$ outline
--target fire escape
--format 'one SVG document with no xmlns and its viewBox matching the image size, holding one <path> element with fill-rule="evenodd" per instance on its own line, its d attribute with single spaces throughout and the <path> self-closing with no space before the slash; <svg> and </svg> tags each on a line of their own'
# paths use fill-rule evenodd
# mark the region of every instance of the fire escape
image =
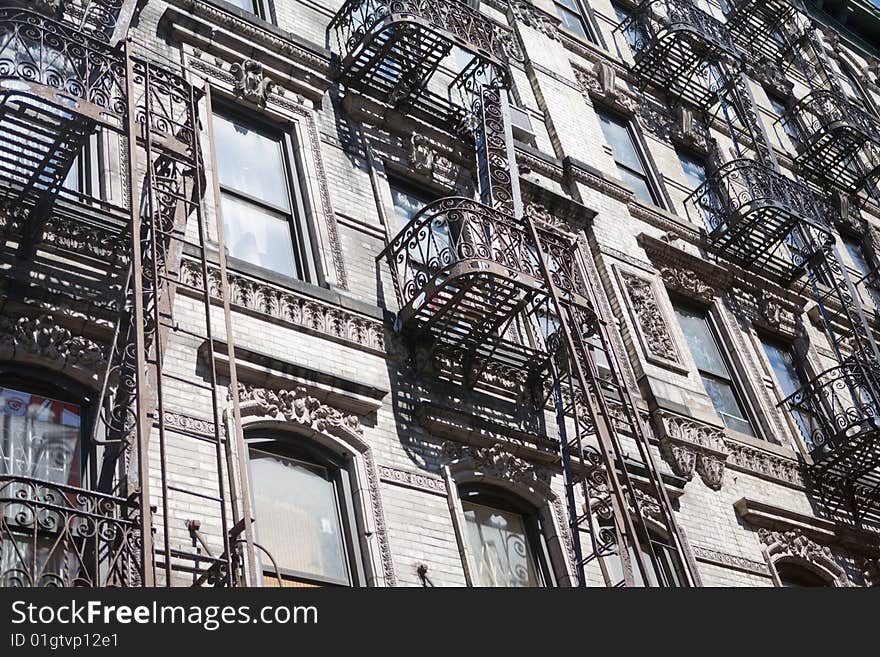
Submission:
<svg viewBox="0 0 880 657">
<path fill-rule="evenodd" d="M 239 585 L 254 571 L 254 548 L 246 491 L 231 473 L 242 466 L 232 455 L 242 448 L 220 221 L 208 223 L 203 202 L 205 189 L 204 158 L 212 156 L 200 132 L 199 103 L 210 105 L 210 91 L 192 86 L 184 71 L 166 67 L 135 53 L 137 45 L 128 38 L 129 24 L 145 0 L 67 0 L 60 2 L 0 2 L 0 176 L 0 263 L 23 295 L 42 287 L 41 278 L 77 281 L 67 301 L 86 304 L 115 318 L 114 338 L 108 348 L 90 443 L 96 455 L 91 485 L 80 487 L 14 474 L 0 474 L 0 546 L 3 556 L 0 586 L 151 586 L 156 584 Z M 213 332 L 226 332 L 231 367 L 229 391 L 221 385 L 210 352 L 205 375 L 181 370 L 166 354 L 172 337 L 204 341 L 213 353 Z M 213 454 L 217 470 L 210 484 L 192 488 L 169 474 L 167 455 L 170 446 Z M 102 160 L 107 168 L 97 189 L 70 184 L 69 174 L 96 136 L 100 136 Z M 208 289 L 208 259 L 205 246 L 210 231 L 220 244 L 218 291 Z M 188 523 L 181 509 L 197 505 L 218 520 L 214 533 L 199 533 L 198 517 Z M 189 408 L 213 408 L 211 419 L 201 423 L 175 422 L 183 398 Z M 201 281 L 180 280 L 179 269 L 184 252 L 201 266 Z M 186 292 L 193 301 L 185 328 L 173 312 L 175 295 Z M 231 397 L 233 434 L 226 437 L 224 416 L 227 394 Z M 221 297 L 224 326 L 211 311 L 211 296 Z"/>
<path fill-rule="evenodd" d="M 795 64 L 816 87 L 808 96 L 795 105 L 789 120 L 797 122 L 801 137 L 800 160 L 805 169 L 821 172 L 849 193 L 870 188 L 877 166 L 869 159 L 877 133 L 875 120 L 849 105 L 807 27 L 808 21 L 789 0 L 742 0 L 730 4 L 726 24 L 719 23 L 684 0 L 646 3 L 622 29 L 641 36 L 631 40 L 641 81 L 671 95 L 671 100 L 695 103 L 705 114 L 723 118 L 734 144 L 736 158 L 725 163 L 717 149 L 705 183 L 685 201 L 690 220 L 705 226 L 707 247 L 721 258 L 789 285 L 801 278 L 815 301 L 837 365 L 812 377 L 801 363 L 807 385 L 784 403 L 796 415 L 811 451 L 810 476 L 822 510 L 830 516 L 859 525 L 876 521 L 880 496 L 880 446 L 877 402 L 880 398 L 880 354 L 854 285 L 841 261 L 832 231 L 836 211 L 825 193 L 781 173 L 742 70 L 747 62 L 765 61 L 784 70 Z M 714 26 L 711 31 L 698 27 L 709 21 Z M 677 53 L 672 59 L 660 53 Z"/>
<path fill-rule="evenodd" d="M 482 374 L 491 364 L 514 379 L 526 381 L 535 401 L 535 413 L 542 414 L 548 404 L 555 409 L 559 447 L 578 584 L 585 587 L 590 579 L 610 585 L 692 585 L 695 580 L 680 532 L 633 399 L 623 381 L 620 363 L 611 345 L 608 320 L 598 315 L 594 283 L 586 276 L 577 244 L 570 235 L 524 216 L 508 107 L 509 61 L 520 53 L 512 32 L 459 0 L 433 1 L 348 0 L 332 21 L 327 32 L 339 58 L 339 80 L 347 92 L 365 95 L 432 122 L 475 146 L 479 199 L 448 197 L 425 206 L 384 249 L 399 303 L 398 329 L 409 345 L 416 368 L 472 388 L 481 387 Z M 444 80 L 439 66 L 457 47 L 470 61 L 454 79 Z"/>
</svg>

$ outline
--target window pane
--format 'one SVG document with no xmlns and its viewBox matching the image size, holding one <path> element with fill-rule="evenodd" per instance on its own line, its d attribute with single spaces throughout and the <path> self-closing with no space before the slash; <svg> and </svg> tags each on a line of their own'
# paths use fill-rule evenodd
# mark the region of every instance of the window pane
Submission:
<svg viewBox="0 0 880 657">
<path fill-rule="evenodd" d="M 623 167 L 619 166 L 617 168 L 619 179 L 628 185 L 633 188 L 636 197 L 644 201 L 651 203 L 655 202 L 654 197 L 650 190 L 647 181 L 643 175 L 635 173 Z"/>
<path fill-rule="evenodd" d="M 224 187 L 229 187 L 286 210 L 290 209 L 290 204 L 286 178 L 286 170 L 280 140 L 265 136 L 238 121 L 215 115 L 214 131 L 219 180 Z"/>
<path fill-rule="evenodd" d="M 390 185 L 394 209 L 398 222 L 399 229 L 403 229 L 425 205 L 431 202 L 427 195 L 421 195 L 392 184 Z"/>
<path fill-rule="evenodd" d="M 222 220 L 225 244 L 230 256 L 290 277 L 296 277 L 293 247 L 288 216 L 275 213 L 224 192 L 222 196 Z"/>
<path fill-rule="evenodd" d="M 729 372 L 708 325 L 705 315 L 699 311 L 677 306 L 675 310 L 676 314 L 689 348 L 699 370 L 709 372 L 725 379 L 730 379 Z"/>
<path fill-rule="evenodd" d="M 561 20 L 561 24 L 563 28 L 587 40 L 588 36 L 582 19 L 577 11 L 572 11 L 563 7 L 557 6 L 557 14 Z"/>
<path fill-rule="evenodd" d="M 325 468 L 264 452 L 251 448 L 250 459 L 259 541 L 272 555 L 282 569 L 339 581 L 348 581 L 345 550 L 335 487 Z"/>
<path fill-rule="evenodd" d="M 640 173 L 644 173 L 644 169 L 625 122 L 602 112 L 598 112 L 601 126 L 606 140 L 612 148 L 614 158 L 616 162 Z"/>
<path fill-rule="evenodd" d="M 19 475 L 74 486 L 81 485 L 80 446 L 80 408 L 76 405 L 9 388 L 0 388 L 0 474 Z"/>
<path fill-rule="evenodd" d="M 753 435 L 753 430 L 737 398 L 731 383 L 710 377 L 702 376 L 704 387 L 712 402 L 715 409 L 721 416 L 725 426 L 740 432 Z"/>
<path fill-rule="evenodd" d="M 228 2 L 248 12 L 252 13 L 256 13 L 255 0 L 225 0 Z"/>
<path fill-rule="evenodd" d="M 517 514 L 498 510 L 467 502 L 462 502 L 467 528 L 468 541 L 477 566 L 476 581 L 478 585 L 490 587 L 532 587 L 539 586 L 539 580 L 522 516 Z"/>
<path fill-rule="evenodd" d="M 855 240 L 848 238 L 844 238 L 843 241 L 845 247 L 857 272 L 862 276 L 867 275 L 870 271 L 870 267 L 860 244 Z"/>
<path fill-rule="evenodd" d="M 700 187 L 706 180 L 706 173 L 705 164 L 701 159 L 689 154 L 677 151 L 679 162 L 691 188 L 696 189 Z"/>
</svg>

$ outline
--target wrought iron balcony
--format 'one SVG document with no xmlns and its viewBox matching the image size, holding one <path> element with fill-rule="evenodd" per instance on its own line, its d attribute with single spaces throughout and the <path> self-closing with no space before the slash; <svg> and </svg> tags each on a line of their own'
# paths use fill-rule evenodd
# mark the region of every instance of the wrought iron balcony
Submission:
<svg viewBox="0 0 880 657">
<path fill-rule="evenodd" d="M 546 368 L 549 349 L 547 343 L 558 327 L 548 307 L 548 287 L 541 274 L 537 249 L 524 225 L 510 216 L 468 198 L 451 197 L 439 200 L 425 207 L 391 242 L 384 253 L 389 263 L 400 308 L 398 320 L 403 333 L 414 340 L 417 345 L 432 352 L 442 351 L 471 363 L 493 361 L 521 372 L 534 372 Z M 551 231 L 539 229 L 539 240 L 555 285 L 564 299 L 592 313 L 580 276 L 572 242 Z"/>
<path fill-rule="evenodd" d="M 509 28 L 485 16 L 462 0 L 347 0 L 328 26 L 328 39 L 334 42 L 339 59 L 340 81 L 348 87 L 373 97 L 396 108 L 423 111 L 427 117 L 438 117 L 454 123 L 461 119 L 449 87 L 456 82 L 446 84 L 447 89 L 428 88 L 442 61 L 457 47 L 473 58 L 463 68 L 463 74 L 507 78 L 509 58 L 519 56 L 515 38 Z"/>
<path fill-rule="evenodd" d="M 139 585 L 140 531 L 137 525 L 137 511 L 132 503 L 124 499 L 58 484 L 18 476 L 2 475 L 0 479 L 0 587 L 126 587 Z"/>
<path fill-rule="evenodd" d="M 646 0 L 618 28 L 625 36 L 633 51 L 635 62 L 634 70 L 643 82 L 667 90 L 676 97 L 683 97 L 703 108 L 713 102 L 707 65 L 724 57 L 738 58 L 738 52 L 725 24 L 702 10 L 688 0 Z"/>
<path fill-rule="evenodd" d="M 822 372 L 806 386 L 783 402 L 794 414 L 806 444 L 810 447 L 813 463 L 810 469 L 817 488 L 825 504 L 835 513 L 846 509 L 853 519 L 860 521 L 877 514 L 880 501 L 880 413 L 880 372 L 876 366 L 867 366 L 852 357 L 842 364 Z"/>
<path fill-rule="evenodd" d="M 736 159 L 718 168 L 685 202 L 687 214 L 692 222 L 705 225 L 710 245 L 724 257 L 747 269 L 761 269 L 763 273 L 777 276 L 787 280 L 800 270 L 809 254 L 805 252 L 798 227 L 827 232 L 832 210 L 825 201 L 804 184 L 789 178 L 756 161 L 748 159 Z"/>
<path fill-rule="evenodd" d="M 786 126 L 793 129 L 798 139 L 798 161 L 804 168 L 849 192 L 855 192 L 875 184 L 880 178 L 880 120 L 841 94 L 826 90 L 818 90 L 801 99 L 783 120 Z"/>
<path fill-rule="evenodd" d="M 0 0 L 0 6 L 26 8 L 58 21 L 87 36 L 112 44 L 118 43 L 127 33 L 131 21 L 147 0 Z"/>
<path fill-rule="evenodd" d="M 806 10 L 800 0 L 727 0 L 726 24 L 734 40 L 744 51 L 769 58 L 772 63 L 784 65 L 789 61 L 787 56 L 793 43 L 799 38 L 806 23 Z"/>
</svg>

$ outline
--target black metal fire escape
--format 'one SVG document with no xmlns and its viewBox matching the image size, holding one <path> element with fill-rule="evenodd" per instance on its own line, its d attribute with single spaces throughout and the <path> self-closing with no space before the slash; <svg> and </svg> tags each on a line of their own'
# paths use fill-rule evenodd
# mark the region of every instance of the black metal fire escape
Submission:
<svg viewBox="0 0 880 657">
<path fill-rule="evenodd" d="M 328 28 L 340 58 L 339 79 L 349 93 L 358 92 L 430 120 L 442 119 L 447 131 L 468 126 L 458 136 L 475 141 L 480 200 L 450 196 L 428 205 L 390 242 L 383 255 L 390 266 L 400 308 L 398 323 L 418 362 L 428 362 L 441 377 L 479 387 L 482 373 L 490 363 L 516 380 L 527 380 L 535 394 L 537 414 L 550 402 L 556 408 L 560 455 L 579 586 L 586 586 L 591 579 L 611 585 L 693 585 L 695 578 L 636 405 L 622 379 L 621 366 L 611 344 L 608 320 L 597 315 L 596 290 L 584 270 L 576 241 L 566 234 L 524 216 L 508 108 L 509 60 L 519 52 L 511 31 L 458 0 L 412 1 L 348 0 Z M 436 71 L 455 46 L 467 54 L 470 61 L 444 91 Z M 638 475 L 633 474 L 629 454 L 640 459 Z M 442 101 L 441 108 L 425 109 Z"/>
<path fill-rule="evenodd" d="M 804 167 L 822 171 L 849 192 L 870 187 L 877 169 L 865 164 L 864 148 L 878 135 L 852 108 L 840 109 L 847 102 L 813 37 L 804 31 L 809 23 L 789 0 L 745 0 L 731 3 L 724 25 L 684 0 L 646 2 L 621 29 L 630 39 L 640 80 L 677 102 L 693 103 L 706 114 L 723 117 L 734 143 L 736 158 L 726 162 L 717 150 L 706 182 L 685 201 L 691 220 L 706 226 L 708 248 L 731 262 L 789 285 L 805 275 L 838 365 L 812 378 L 811 383 L 787 400 L 786 405 L 798 413 L 812 451 L 811 478 L 824 511 L 859 525 L 876 520 L 880 495 L 880 425 L 877 421 L 880 389 L 880 354 L 857 292 L 841 260 L 832 230 L 836 214 L 826 195 L 782 173 L 757 112 L 744 70 L 746 63 L 762 60 L 784 69 L 796 63 L 818 88 L 794 108 L 804 138 L 800 157 Z M 818 125 L 803 115 L 821 111 L 824 115 Z"/>
<path fill-rule="evenodd" d="M 0 196 L 4 247 L 0 259 L 12 272 L 57 266 L 56 276 L 88 280 L 70 298 L 81 303 L 87 286 L 92 301 L 117 316 L 115 336 L 109 350 L 99 398 L 100 411 L 89 442 L 104 458 L 97 464 L 96 489 L 81 489 L 47 481 L 0 475 L 0 541 L 5 557 L 2 585 L 126 586 L 181 583 L 237 585 L 255 577 L 254 548 L 246 490 L 235 490 L 233 454 L 243 457 L 220 218 L 209 227 L 203 201 L 206 183 L 203 145 L 198 110 L 201 101 L 210 106 L 210 90 L 193 87 L 183 73 L 134 54 L 135 46 L 127 37 L 129 23 L 144 0 L 67 0 L 53 3 L 1 2 L 0 9 Z M 210 454 L 216 463 L 216 478 L 196 489 L 170 474 L 166 456 L 171 447 Z M 68 173 L 96 131 L 106 145 L 100 191 L 67 184 Z M 222 302 L 232 386 L 221 388 L 214 357 L 212 296 Z M 171 337 L 208 344 L 205 375 L 180 367 L 180 358 L 164 358 Z M 218 521 L 215 533 L 200 535 L 182 514 L 197 504 Z M 209 232 L 220 244 L 218 289 L 211 289 L 206 248 Z M 177 321 L 173 300 L 179 291 L 193 298 L 187 323 Z M 73 237 L 84 235 L 90 243 L 107 245 L 113 257 L 88 255 Z M 212 409 L 211 417 L 202 423 L 174 420 L 199 405 Z M 180 278 L 184 250 L 203 272 L 198 280 Z M 233 435 L 226 436 L 224 412 L 227 395 L 231 398 Z M 179 549 L 191 539 L 198 549 Z"/>
</svg>

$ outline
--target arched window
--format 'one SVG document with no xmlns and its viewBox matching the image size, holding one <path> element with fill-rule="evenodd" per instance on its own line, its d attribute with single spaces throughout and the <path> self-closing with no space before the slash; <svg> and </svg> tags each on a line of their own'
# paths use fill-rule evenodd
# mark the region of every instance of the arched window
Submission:
<svg viewBox="0 0 880 657">
<path fill-rule="evenodd" d="M 287 434 L 262 434 L 248 437 L 250 487 L 252 492 L 257 542 L 273 557 L 284 586 L 319 586 L 324 585 L 355 586 L 363 583 L 364 579 L 353 508 L 349 471 L 350 459 Z M 269 558 L 263 558 L 264 582 L 267 586 L 278 586 L 275 568 Z"/>
<path fill-rule="evenodd" d="M 798 564 L 783 561 L 775 563 L 775 567 L 782 587 L 827 587 L 831 585 L 827 580 L 812 570 Z"/>
<path fill-rule="evenodd" d="M 472 575 L 474 585 L 488 587 L 537 587 L 554 585 L 554 581 L 542 525 L 537 509 L 519 498 L 492 487 L 466 485 L 458 488 L 465 522 L 465 539 L 476 570 Z"/>
</svg>

